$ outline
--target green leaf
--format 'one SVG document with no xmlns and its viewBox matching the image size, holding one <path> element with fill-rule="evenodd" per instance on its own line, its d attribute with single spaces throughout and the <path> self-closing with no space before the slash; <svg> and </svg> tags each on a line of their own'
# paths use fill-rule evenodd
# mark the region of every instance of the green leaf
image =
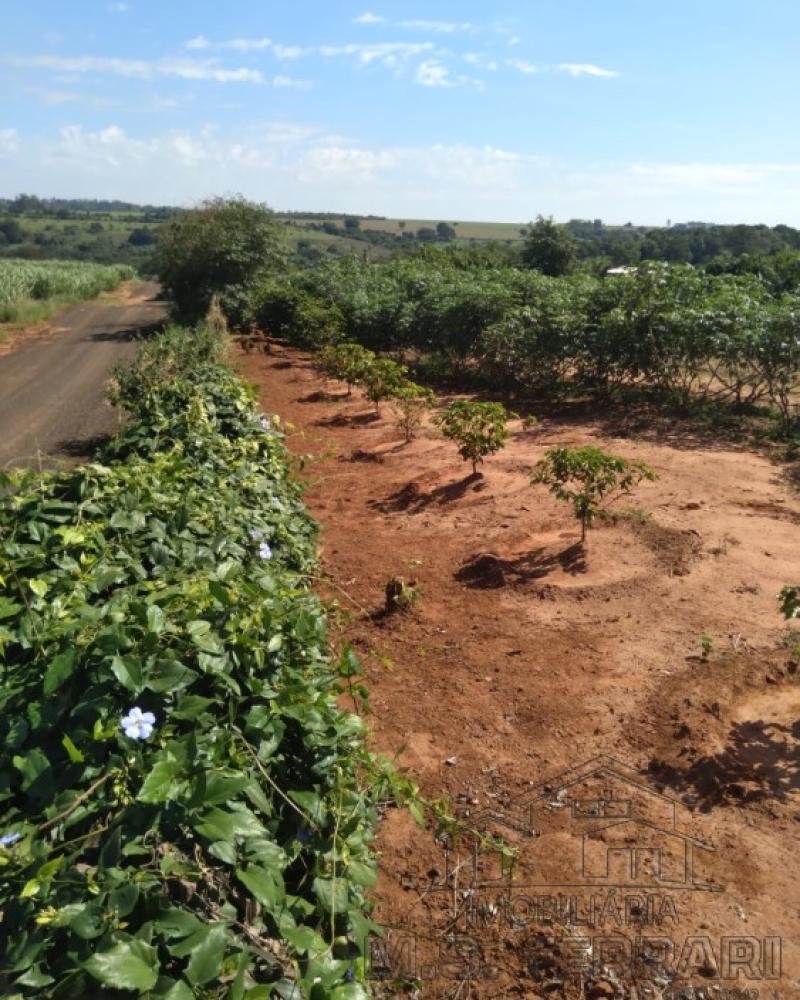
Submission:
<svg viewBox="0 0 800 1000">
<path fill-rule="evenodd" d="M 23 775 L 22 789 L 27 792 L 40 776 L 50 769 L 50 762 L 44 753 L 36 747 L 24 757 L 18 756 L 13 757 L 13 764 Z"/>
<path fill-rule="evenodd" d="M 83 966 L 92 976 L 105 985 L 117 989 L 143 991 L 152 989 L 158 978 L 158 965 L 156 949 L 139 940 L 119 943 L 109 951 L 93 955 Z"/>
<path fill-rule="evenodd" d="M 214 807 L 202 815 L 194 824 L 194 828 L 203 836 L 213 841 L 221 840 L 232 841 L 234 837 L 234 817 L 229 813 Z"/>
<path fill-rule="evenodd" d="M 350 863 L 347 869 L 347 876 L 350 881 L 358 885 L 369 887 L 374 886 L 377 878 L 374 866 L 355 861 Z"/>
<path fill-rule="evenodd" d="M 195 1000 L 195 993 L 182 979 L 173 985 L 161 998 L 161 1000 Z"/>
<path fill-rule="evenodd" d="M 14 981 L 16 985 L 23 985 L 41 989 L 55 982 L 54 978 L 43 971 L 40 965 L 36 964 L 27 970 L 28 971 Z M 13 997 L 8 999 L 13 1000 Z"/>
<path fill-rule="evenodd" d="M 122 686 L 133 693 L 138 694 L 143 689 L 143 679 L 141 666 L 138 660 L 131 656 L 122 657 L 116 654 L 111 661 L 111 669 L 117 679 Z"/>
<path fill-rule="evenodd" d="M 322 954 L 327 948 L 327 944 L 321 936 L 311 927 L 305 925 L 301 925 L 294 928 L 283 928 L 283 935 L 295 949 L 298 952 L 302 954 L 309 952 L 313 954 Z"/>
<path fill-rule="evenodd" d="M 92 902 L 83 904 L 73 904 L 64 908 L 60 912 L 61 918 L 78 937 L 85 940 L 91 940 L 101 936 L 105 929 L 104 907 L 100 903 Z"/>
<path fill-rule="evenodd" d="M 352 982 L 337 987 L 332 990 L 330 994 L 330 1000 L 368 1000 L 369 995 L 361 983 Z"/>
<path fill-rule="evenodd" d="M 210 805 L 231 801 L 247 786 L 250 780 L 246 775 L 223 775 L 211 773 L 207 777 L 204 799 L 205 804 Z"/>
<path fill-rule="evenodd" d="M 186 976 L 190 983 L 196 986 L 203 985 L 218 977 L 228 942 L 228 935 L 224 924 L 213 924 L 204 939 L 191 953 L 190 959 L 186 969 Z"/>
<path fill-rule="evenodd" d="M 235 845 L 227 841 L 215 841 L 209 845 L 208 851 L 211 855 L 232 866 L 236 865 L 238 861 L 238 854 Z"/>
<path fill-rule="evenodd" d="M 329 879 L 318 877 L 313 880 L 314 889 L 324 910 L 329 913 L 342 913 L 348 908 L 348 884 L 343 878 Z"/>
<path fill-rule="evenodd" d="M 71 762 L 80 764 L 84 762 L 85 758 L 83 754 L 75 745 L 69 735 L 65 734 L 62 739 L 62 744 L 67 752 Z"/>
<path fill-rule="evenodd" d="M 109 896 L 109 902 L 119 917 L 126 917 L 132 912 L 138 901 L 140 893 L 139 886 L 134 883 L 122 885 L 113 890 Z"/>
<path fill-rule="evenodd" d="M 19 894 L 19 898 L 22 899 L 32 898 L 37 895 L 41 886 L 40 882 L 36 878 L 28 880 Z"/>
<path fill-rule="evenodd" d="M 19 612 L 22 611 L 22 606 L 13 602 L 8 598 L 4 597 L 0 597 L 0 620 L 16 617 Z"/>
<path fill-rule="evenodd" d="M 185 938 L 205 927 L 200 920 L 187 910 L 183 910 L 176 907 L 170 907 L 167 911 L 161 914 L 155 922 L 155 926 L 167 938 Z"/>
<path fill-rule="evenodd" d="M 146 617 L 148 630 L 157 635 L 161 633 L 166 622 L 166 617 L 164 612 L 160 606 L 152 604 L 147 607 Z"/>
<path fill-rule="evenodd" d="M 27 581 L 31 591 L 38 597 L 42 598 L 47 594 L 48 588 L 46 581 L 38 578 L 34 578 Z"/>
<path fill-rule="evenodd" d="M 179 789 L 179 783 L 175 780 L 182 770 L 179 762 L 173 759 L 165 759 L 157 762 L 146 777 L 137 796 L 137 800 L 145 803 L 156 804 L 169 801 L 175 798 Z"/>
<path fill-rule="evenodd" d="M 145 687 L 156 693 L 174 692 L 188 687 L 197 677 L 197 673 L 174 660 L 160 659 L 148 671 L 148 676 Z"/>
<path fill-rule="evenodd" d="M 285 890 L 282 876 L 279 870 L 270 870 L 257 865 L 251 865 L 245 870 L 237 869 L 236 873 L 237 877 L 246 887 L 260 904 L 272 910 L 282 902 L 285 896 Z"/>
<path fill-rule="evenodd" d="M 189 635 L 195 638 L 205 635 L 211 631 L 211 624 L 205 620 L 195 620 L 188 623 L 187 628 Z"/>
<path fill-rule="evenodd" d="M 45 695 L 49 695 L 56 691 L 72 674 L 74 670 L 76 658 L 76 651 L 72 649 L 60 654 L 53 658 L 46 669 L 43 688 Z"/>
<path fill-rule="evenodd" d="M 60 856 L 41 865 L 37 870 L 36 875 L 36 879 L 43 883 L 51 881 L 60 868 L 63 860 Z"/>
<path fill-rule="evenodd" d="M 178 699 L 176 709 L 172 711 L 171 717 L 182 720 L 190 721 L 194 720 L 211 706 L 217 703 L 215 699 L 203 697 L 198 695 L 188 694 Z"/>
</svg>

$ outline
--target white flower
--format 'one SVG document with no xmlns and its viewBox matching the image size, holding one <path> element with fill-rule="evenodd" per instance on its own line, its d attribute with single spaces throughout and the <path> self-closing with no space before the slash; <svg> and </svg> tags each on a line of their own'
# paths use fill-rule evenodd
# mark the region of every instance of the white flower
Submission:
<svg viewBox="0 0 800 1000">
<path fill-rule="evenodd" d="M 125 735 L 134 740 L 145 740 L 152 734 L 155 723 L 155 716 L 150 712 L 142 712 L 139 707 L 134 707 L 129 710 L 128 716 L 123 717 L 120 723 L 125 733 Z"/>
<path fill-rule="evenodd" d="M 21 839 L 21 834 L 17 832 L 13 832 L 0 837 L 0 846 L 5 847 L 9 847 Z"/>
<path fill-rule="evenodd" d="M 272 550 L 267 542 L 262 542 L 260 546 L 258 551 L 259 557 L 263 560 L 268 560 L 272 558 Z"/>
<path fill-rule="evenodd" d="M 264 537 L 263 532 L 259 529 L 250 529 L 248 533 L 251 538 L 259 542 Z"/>
<path fill-rule="evenodd" d="M 271 431 L 271 424 L 267 417 L 262 416 L 259 421 L 261 428 L 265 431 Z"/>
</svg>

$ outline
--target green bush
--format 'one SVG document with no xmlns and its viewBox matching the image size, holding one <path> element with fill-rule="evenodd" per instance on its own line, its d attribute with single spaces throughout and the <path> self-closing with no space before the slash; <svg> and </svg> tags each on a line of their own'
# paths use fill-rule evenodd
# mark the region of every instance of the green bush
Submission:
<svg viewBox="0 0 800 1000">
<path fill-rule="evenodd" d="M 248 318 L 258 327 L 270 335 L 287 340 L 296 346 L 318 349 L 327 344 L 341 340 L 344 334 L 344 323 L 338 308 L 315 297 L 311 293 L 290 280 L 275 279 L 265 283 L 254 290 L 248 306 Z"/>
<path fill-rule="evenodd" d="M 381 769 L 364 748 L 362 720 L 338 707 L 340 684 L 350 684 L 359 667 L 347 648 L 339 664 L 330 662 L 322 605 L 308 588 L 307 575 L 315 563 L 315 527 L 307 515 L 275 423 L 257 413 L 251 391 L 219 361 L 219 348 L 207 334 L 174 330 L 146 347 L 129 373 L 117 373 L 117 394 L 132 416 L 122 435 L 92 465 L 59 474 L 3 476 L 0 500 L 0 734 L 5 752 L 0 765 L 0 913 L 0 985 L 4 996 L 72 999 L 132 994 L 154 998 L 363 997 L 364 943 L 370 926 L 364 892 L 376 877 L 371 845 L 378 798 L 388 789 L 362 783 Z"/>
<path fill-rule="evenodd" d="M 393 395 L 391 402 L 397 417 L 396 427 L 403 433 L 406 443 L 410 442 L 415 436 L 422 424 L 426 414 L 434 404 L 435 400 L 434 393 L 429 389 L 409 381 L 403 384 Z"/>
<path fill-rule="evenodd" d="M 359 381 L 368 399 L 375 404 L 376 413 L 380 413 L 380 404 L 385 400 L 393 398 L 405 387 L 408 368 L 388 358 L 377 358 L 370 361 L 363 371 Z"/>
<path fill-rule="evenodd" d="M 234 326 L 239 327 L 248 320 L 251 298 L 256 287 L 285 266 L 287 258 L 282 230 L 266 207 L 240 198 L 226 199 L 217 198 L 207 201 L 195 209 L 174 216 L 160 228 L 154 258 L 159 279 L 172 302 L 177 320 L 193 323 L 205 316 L 214 296 L 218 294 L 224 311 Z"/>
<path fill-rule="evenodd" d="M 369 368 L 375 361 L 375 355 L 370 351 L 355 343 L 346 343 L 326 346 L 317 356 L 317 363 L 323 372 L 331 377 L 347 383 L 347 396 L 351 395 L 353 386 L 363 381 Z"/>
<path fill-rule="evenodd" d="M 656 474 L 645 464 L 609 454 L 594 446 L 586 446 L 578 449 L 559 447 L 549 449 L 537 466 L 531 481 L 547 485 L 556 498 L 572 503 L 575 516 L 581 525 L 581 542 L 585 544 L 587 531 L 600 511 L 602 502 L 614 495 L 627 492 L 643 480 L 656 480 Z"/>
<path fill-rule="evenodd" d="M 455 441 L 459 448 L 459 453 L 464 460 L 472 463 L 473 474 L 477 473 L 477 463 L 482 463 L 485 457 L 498 451 L 504 446 L 509 435 L 506 423 L 517 415 L 508 413 L 501 403 L 483 403 L 461 400 L 450 402 L 446 409 L 434 418 L 434 422 L 438 425 L 445 437 Z"/>
</svg>

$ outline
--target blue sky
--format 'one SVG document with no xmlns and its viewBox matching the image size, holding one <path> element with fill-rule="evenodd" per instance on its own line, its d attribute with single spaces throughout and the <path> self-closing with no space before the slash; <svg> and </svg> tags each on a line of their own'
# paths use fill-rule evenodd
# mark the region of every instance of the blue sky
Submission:
<svg viewBox="0 0 800 1000">
<path fill-rule="evenodd" d="M 277 2 L 263 0 L 4 0 L 0 64 L 0 194 L 113 197 L 155 203 L 189 204 L 211 194 L 240 192 L 280 209 L 334 210 L 406 217 L 522 221 L 541 214 L 658 224 L 689 219 L 800 224 L 800 134 L 796 98 L 800 83 L 800 4 L 795 0 L 613 0 L 477 0 Z"/>
</svg>

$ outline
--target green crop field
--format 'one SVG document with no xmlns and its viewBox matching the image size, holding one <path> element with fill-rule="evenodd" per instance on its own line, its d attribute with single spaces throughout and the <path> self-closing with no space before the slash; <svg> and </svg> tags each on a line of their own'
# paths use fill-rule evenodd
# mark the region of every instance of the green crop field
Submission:
<svg viewBox="0 0 800 1000">
<path fill-rule="evenodd" d="M 0 323 L 35 321 L 44 318 L 61 304 L 93 298 L 102 292 L 114 290 L 123 281 L 134 277 L 134 271 L 126 266 L 107 266 L 71 261 L 31 261 L 0 258 Z"/>
</svg>

